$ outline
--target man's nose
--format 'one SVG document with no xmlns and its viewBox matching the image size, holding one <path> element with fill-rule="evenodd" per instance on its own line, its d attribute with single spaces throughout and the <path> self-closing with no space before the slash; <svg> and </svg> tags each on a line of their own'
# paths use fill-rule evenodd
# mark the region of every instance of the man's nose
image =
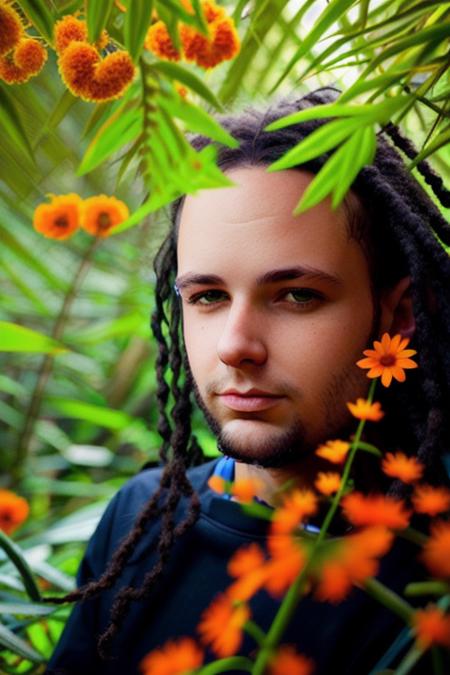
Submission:
<svg viewBox="0 0 450 675">
<path fill-rule="evenodd" d="M 240 367 L 245 364 L 263 365 L 267 359 L 267 351 L 264 336 L 264 328 L 261 316 L 245 302 L 231 306 L 217 346 L 218 357 L 225 364 L 234 367 Z"/>
</svg>

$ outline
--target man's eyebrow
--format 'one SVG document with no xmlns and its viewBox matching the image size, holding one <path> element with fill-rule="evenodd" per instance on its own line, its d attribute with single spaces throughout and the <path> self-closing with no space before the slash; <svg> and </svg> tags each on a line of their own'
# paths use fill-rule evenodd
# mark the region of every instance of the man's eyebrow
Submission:
<svg viewBox="0 0 450 675">
<path fill-rule="evenodd" d="M 286 268 L 268 271 L 256 279 L 257 286 L 284 281 L 293 280 L 305 277 L 312 280 L 321 280 L 336 285 L 342 285 L 342 280 L 335 276 L 321 270 L 308 266 L 297 266 Z M 201 274 L 189 272 L 178 277 L 175 284 L 178 290 L 182 290 L 190 286 L 197 285 L 225 285 L 225 281 L 220 276 L 212 274 Z"/>
</svg>

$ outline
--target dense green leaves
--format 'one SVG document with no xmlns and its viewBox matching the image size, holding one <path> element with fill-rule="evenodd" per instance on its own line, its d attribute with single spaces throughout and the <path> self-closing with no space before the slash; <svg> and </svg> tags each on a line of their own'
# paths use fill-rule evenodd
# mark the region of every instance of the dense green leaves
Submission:
<svg viewBox="0 0 450 675">
<path fill-rule="evenodd" d="M 54 23 L 57 17 L 56 12 L 52 13 L 49 8 L 49 4 L 43 0 L 18 0 L 18 4 L 35 27 L 49 44 L 52 44 L 53 40 L 53 29 Z"/>
<path fill-rule="evenodd" d="M 87 16 L 88 38 L 90 42 L 96 42 L 100 37 L 102 31 L 106 25 L 114 3 L 114 0 L 86 0 L 87 12 Z"/>
</svg>

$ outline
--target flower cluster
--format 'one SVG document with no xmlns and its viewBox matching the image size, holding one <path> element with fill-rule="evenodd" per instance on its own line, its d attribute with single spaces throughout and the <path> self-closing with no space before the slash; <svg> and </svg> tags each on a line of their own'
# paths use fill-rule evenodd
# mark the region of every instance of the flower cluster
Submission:
<svg viewBox="0 0 450 675">
<path fill-rule="evenodd" d="M 66 195 L 52 196 L 50 203 L 41 204 L 34 210 L 33 227 L 40 233 L 49 238 L 60 240 L 66 239 L 73 235 L 80 227 L 95 237 L 107 237 L 115 227 L 128 218 L 129 212 L 125 203 L 112 196 L 99 195 L 83 200 L 77 194 L 71 193 Z"/>
<path fill-rule="evenodd" d="M 47 51 L 40 41 L 25 34 L 20 16 L 11 6 L 0 0 L 0 79 L 9 84 L 21 84 L 26 82 L 41 71 L 47 59 Z"/>
<path fill-rule="evenodd" d="M 8 490 L 0 489 L 0 530 L 9 535 L 13 533 L 26 519 L 29 513 L 29 505 L 25 499 Z"/>
<path fill-rule="evenodd" d="M 178 61 L 182 58 L 189 62 L 193 62 L 205 69 L 213 68 L 222 62 L 234 58 L 240 50 L 239 38 L 232 18 L 227 15 L 224 9 L 211 0 L 204 0 L 201 4 L 209 35 L 205 36 L 188 24 L 180 23 L 179 31 L 181 50 L 177 49 L 173 43 L 166 25 L 162 20 L 155 21 L 148 30 L 144 47 L 159 57 L 168 60 Z M 189 2 L 184 2 L 187 10 L 192 12 L 192 8 Z"/>
<path fill-rule="evenodd" d="M 90 44 L 87 40 L 87 29 L 86 22 L 71 15 L 67 15 L 55 24 L 54 34 L 55 48 L 58 54 L 58 65 L 61 76 L 65 84 L 71 93 L 87 101 L 100 102 L 107 101 L 120 97 L 132 82 L 135 74 L 135 68 L 128 52 L 124 51 L 115 51 L 102 58 L 100 51 L 108 44 L 109 39 L 105 30 L 96 45 Z"/>
</svg>

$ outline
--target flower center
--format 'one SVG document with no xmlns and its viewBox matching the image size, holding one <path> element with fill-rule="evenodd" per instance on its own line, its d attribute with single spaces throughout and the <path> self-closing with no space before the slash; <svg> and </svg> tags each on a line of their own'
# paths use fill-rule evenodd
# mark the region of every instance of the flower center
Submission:
<svg viewBox="0 0 450 675">
<path fill-rule="evenodd" d="M 111 220 L 110 215 L 106 212 L 100 212 L 97 219 L 97 223 L 100 230 L 104 230 L 110 227 L 111 225 Z"/>
<path fill-rule="evenodd" d="M 54 220 L 54 224 L 58 227 L 63 228 L 68 226 L 69 224 L 69 222 L 67 216 L 61 215 L 63 216 L 59 216 Z"/>
<path fill-rule="evenodd" d="M 386 354 L 388 355 L 383 355 L 380 359 L 380 364 L 387 367 L 395 365 L 396 361 L 396 357 L 395 356 L 391 354 Z"/>
</svg>

